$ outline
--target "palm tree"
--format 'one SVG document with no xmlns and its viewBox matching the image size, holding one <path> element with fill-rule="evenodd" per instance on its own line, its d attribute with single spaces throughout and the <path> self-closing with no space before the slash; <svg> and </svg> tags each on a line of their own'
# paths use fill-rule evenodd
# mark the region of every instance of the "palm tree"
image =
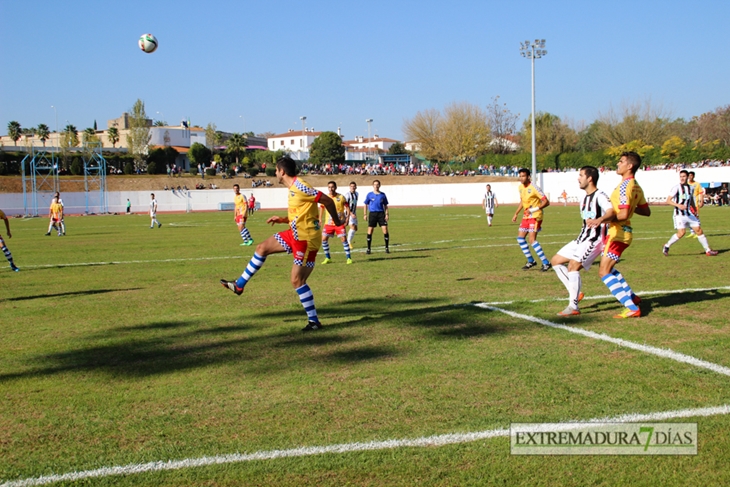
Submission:
<svg viewBox="0 0 730 487">
<path fill-rule="evenodd" d="M 108 137 L 109 141 L 113 144 L 113 148 L 115 148 L 115 144 L 119 141 L 119 133 L 117 128 L 115 127 L 110 127 L 107 132 Z"/>
<path fill-rule="evenodd" d="M 239 157 L 240 151 L 245 149 L 247 146 L 247 141 L 242 135 L 237 133 L 233 133 L 226 142 L 227 148 L 227 152 L 235 154 L 236 160 L 236 166 L 239 162 Z"/>
<path fill-rule="evenodd" d="M 75 126 L 69 123 L 64 129 L 64 146 L 73 147 L 78 146 L 79 142 L 77 130 Z"/>
<path fill-rule="evenodd" d="M 39 124 L 36 130 L 37 134 L 39 138 L 42 142 L 44 147 L 45 147 L 46 140 L 48 139 L 50 135 L 50 131 L 48 126 L 45 124 Z"/>
<path fill-rule="evenodd" d="M 88 128 L 86 129 L 85 129 L 82 136 L 83 138 L 84 143 L 93 142 L 97 140 L 96 137 L 96 133 L 94 129 L 92 128 Z"/>
<path fill-rule="evenodd" d="M 16 121 L 12 121 L 8 123 L 8 133 L 9 137 L 13 140 L 15 145 L 17 146 L 17 142 L 21 137 L 22 133 L 22 129 L 20 123 Z"/>
</svg>

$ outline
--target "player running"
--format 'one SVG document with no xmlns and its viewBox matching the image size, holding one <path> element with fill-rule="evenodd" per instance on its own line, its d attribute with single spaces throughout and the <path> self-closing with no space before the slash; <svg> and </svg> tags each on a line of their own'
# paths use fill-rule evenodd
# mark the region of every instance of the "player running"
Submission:
<svg viewBox="0 0 730 487">
<path fill-rule="evenodd" d="M 237 183 L 233 185 L 234 193 L 234 220 L 237 225 L 243 241 L 240 245 L 243 246 L 248 246 L 253 245 L 254 241 L 250 234 L 249 230 L 246 227 L 248 202 L 245 196 L 240 193 L 240 187 Z"/>
<path fill-rule="evenodd" d="M 159 229 L 163 225 L 156 219 L 156 215 L 158 208 L 158 203 L 155 197 L 154 193 L 151 194 L 150 209 L 151 224 L 150 228 L 153 229 L 156 223 Z"/>
<path fill-rule="evenodd" d="M 680 183 L 672 188 L 670 194 L 667 198 L 666 203 L 674 207 L 674 226 L 677 231 L 664 246 L 662 251 L 665 256 L 668 256 L 670 247 L 684 236 L 687 228 L 691 228 L 708 256 L 716 256 L 718 252 L 710 248 L 708 241 L 701 228 L 697 210 L 697 206 L 694 195 L 695 191 L 688 182 L 688 177 L 689 173 L 685 170 L 681 170 L 679 174 Z"/>
<path fill-rule="evenodd" d="M 537 265 L 529 250 L 528 241 L 525 237 L 529 235 L 529 243 L 542 263 L 541 271 L 545 272 L 551 269 L 551 265 L 547 259 L 541 246 L 537 240 L 537 234 L 541 229 L 541 225 L 543 218 L 543 209 L 551 204 L 541 189 L 531 182 L 531 173 L 529 169 L 523 168 L 518 171 L 520 182 L 519 188 L 521 201 L 511 221 L 516 222 L 518 216 L 523 210 L 523 216 L 519 229 L 517 241 L 523 253 L 528 260 L 521 270 L 527 270 Z"/>
<path fill-rule="evenodd" d="M 326 258 L 322 261 L 322 265 L 332 263 L 329 246 L 329 238 L 337 235 L 342 242 L 346 255 L 346 264 L 352 264 L 351 253 L 349 244 L 346 238 L 346 223 L 349 219 L 349 206 L 345 197 L 336 192 L 337 187 L 336 182 L 330 181 L 328 184 L 329 197 L 333 200 L 340 220 L 345 223 L 341 226 L 335 226 L 331 216 L 327 215 L 326 223 L 322 223 L 325 221 L 324 215 L 326 208 L 320 204 L 319 216 L 320 222 L 323 226 L 322 239 L 322 248 L 325 253 Z"/>
<path fill-rule="evenodd" d="M 494 214 L 494 210 L 498 205 L 497 199 L 495 193 L 491 191 L 491 185 L 487 184 L 482 206 L 485 210 L 487 216 L 488 226 L 491 227 Z"/>
<path fill-rule="evenodd" d="M 13 259 L 12 255 L 10 251 L 7 247 L 0 233 L 0 248 L 3 252 L 6 258 L 10 264 L 11 269 L 15 272 L 19 272 L 20 269 L 15 265 Z M 5 214 L 1 209 L 0 212 L 0 219 L 4 220 L 6 232 L 8 238 L 9 240 L 12 236 L 10 228 L 9 220 Z"/>
<path fill-rule="evenodd" d="M 273 235 L 257 246 L 254 255 L 241 276 L 235 281 L 220 280 L 222 285 L 238 295 L 242 294 L 247 283 L 263 265 L 268 255 L 281 252 L 294 253 L 294 260 L 291 273 L 291 281 L 308 316 L 308 323 L 302 331 L 320 330 L 322 326 L 317 315 L 312 291 L 307 283 L 307 279 L 313 270 L 317 252 L 321 244 L 322 235 L 318 216 L 317 203 L 322 204 L 331 216 L 335 226 L 341 226 L 345 224 L 338 216 L 335 204 L 330 197 L 315 189 L 296 176 L 296 162 L 288 156 L 283 156 L 276 161 L 276 175 L 278 182 L 288 187 L 288 213 L 287 217 L 273 216 L 266 221 L 271 224 L 288 223 L 290 228 Z"/>
<path fill-rule="evenodd" d="M 599 274 L 602 280 L 614 296 L 627 309 L 613 318 L 637 318 L 641 316 L 639 307 L 640 299 L 633 292 L 626 282 L 622 275 L 614 266 L 618 263 L 623 252 L 630 246 L 633 236 L 633 231 L 630 220 L 634 213 L 647 217 L 651 215 L 651 210 L 645 199 L 643 191 L 635 179 L 635 174 L 641 164 L 641 157 L 635 152 L 623 152 L 617 166 L 617 174 L 622 176 L 622 180 L 612 193 L 610 199 L 614 212 L 586 221 L 587 225 L 591 228 L 596 228 L 603 223 L 609 223 L 608 236 L 600 263 Z"/>
<path fill-rule="evenodd" d="M 359 194 L 357 191 L 357 185 L 354 181 L 349 184 L 349 191 L 344 195 L 349 207 L 349 228 L 347 236 L 348 244 L 351 250 L 353 247 L 353 241 L 355 233 L 357 230 L 358 223 L 356 209 L 359 198 Z"/>
<path fill-rule="evenodd" d="M 608 225 L 604 223 L 594 228 L 589 227 L 587 221 L 605 216 L 609 219 L 614 211 L 607 195 L 596 187 L 599 176 L 599 170 L 592 166 L 585 166 L 580 169 L 578 180 L 579 188 L 587 192 L 580 205 L 580 212 L 583 219 L 583 226 L 578 237 L 564 246 L 550 261 L 557 275 L 568 291 L 569 295 L 569 302 L 567 307 L 557 315 L 566 317 L 580 315 L 579 303 L 582 299 L 580 270 L 584 268 L 587 272 L 596 258 L 601 255 L 604 247 L 604 241 L 607 236 Z"/>
</svg>

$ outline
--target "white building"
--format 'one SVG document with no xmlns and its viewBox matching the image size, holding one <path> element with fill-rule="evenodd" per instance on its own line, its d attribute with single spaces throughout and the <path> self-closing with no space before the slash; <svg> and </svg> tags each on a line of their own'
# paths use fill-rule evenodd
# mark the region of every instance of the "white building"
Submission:
<svg viewBox="0 0 730 487">
<path fill-rule="evenodd" d="M 313 142 L 322 132 L 315 131 L 314 128 L 305 128 L 305 131 L 300 130 L 296 131 L 291 129 L 284 133 L 275 135 L 267 138 L 267 146 L 269 150 L 274 151 L 282 150 L 288 152 L 296 159 L 303 160 L 308 158 L 309 148 Z"/>
</svg>

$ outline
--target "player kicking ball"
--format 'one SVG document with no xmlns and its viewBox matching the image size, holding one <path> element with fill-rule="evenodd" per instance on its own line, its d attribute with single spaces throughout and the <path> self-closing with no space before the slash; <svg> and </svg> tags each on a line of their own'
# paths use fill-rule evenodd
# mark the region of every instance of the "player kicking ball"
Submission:
<svg viewBox="0 0 730 487">
<path fill-rule="evenodd" d="M 335 226 L 330 215 L 327 215 L 326 222 L 323 226 L 322 241 L 322 247 L 325 253 L 325 258 L 322 262 L 322 265 L 332 263 L 328 239 L 335 236 L 339 237 L 343 245 L 346 255 L 346 264 L 353 264 L 349 243 L 346 237 L 346 225 L 349 218 L 349 207 L 346 198 L 338 193 L 336 182 L 330 181 L 328 184 L 329 197 L 333 200 L 340 220 L 345 223 L 341 226 Z M 325 221 L 325 214 L 326 208 L 320 204 L 320 224 Z"/>
<path fill-rule="evenodd" d="M 278 182 L 288 187 L 288 213 L 287 217 L 273 216 L 266 221 L 271 225 L 285 223 L 289 224 L 290 229 L 275 234 L 258 245 L 251 260 L 241 276 L 234 281 L 220 280 L 221 285 L 240 296 L 250 279 L 261 269 L 268 255 L 285 252 L 293 254 L 294 259 L 290 277 L 291 283 L 297 293 L 301 303 L 307 313 L 308 323 L 301 331 L 311 331 L 323 329 L 315 307 L 313 293 L 306 281 L 314 269 L 317 252 L 321 244 L 322 235 L 319 220 L 318 204 L 323 205 L 331 216 L 334 226 L 341 226 L 346 223 L 340 219 L 334 202 L 330 197 L 315 189 L 296 176 L 297 169 L 296 162 L 288 156 L 283 156 L 276 161 L 276 175 Z"/>
<path fill-rule="evenodd" d="M 580 234 L 576 239 L 567 244 L 551 259 L 551 263 L 557 275 L 568 291 L 569 295 L 568 306 L 557 315 L 565 317 L 580 315 L 579 302 L 584 298 L 581 289 L 581 269 L 589 270 L 594 260 L 602 254 L 604 246 L 604 241 L 607 236 L 608 224 L 602 223 L 595 227 L 589 226 L 589 221 L 605 216 L 610 219 L 614 211 L 607 195 L 597 189 L 596 185 L 599 178 L 599 170 L 592 166 L 585 166 L 580 169 L 578 180 L 579 188 L 587 192 L 580 205 L 580 209 L 583 225 Z"/>
</svg>

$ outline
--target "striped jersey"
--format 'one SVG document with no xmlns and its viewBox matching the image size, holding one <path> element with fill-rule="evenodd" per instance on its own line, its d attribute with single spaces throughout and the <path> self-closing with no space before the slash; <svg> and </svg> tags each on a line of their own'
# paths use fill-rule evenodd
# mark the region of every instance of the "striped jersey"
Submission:
<svg viewBox="0 0 730 487">
<path fill-rule="evenodd" d="M 602 224 L 598 227 L 594 228 L 589 228 L 586 223 L 586 220 L 599 218 L 612 208 L 609 198 L 604 192 L 597 190 L 592 193 L 585 196 L 580 205 L 580 210 L 583 221 L 583 225 L 580 233 L 575 242 L 581 243 L 588 240 L 594 242 L 600 239 L 604 239 L 607 235 L 608 227 L 607 223 Z"/>
<path fill-rule="evenodd" d="M 490 191 L 486 193 L 485 192 L 484 199 L 485 205 L 485 209 L 489 210 L 489 209 L 493 210 L 495 206 L 496 195 L 494 192 Z"/>
<path fill-rule="evenodd" d="M 678 184 L 673 187 L 670 193 L 670 196 L 676 204 L 686 205 L 684 211 L 674 206 L 674 215 L 683 216 L 688 216 L 691 214 L 696 214 L 696 204 L 694 198 L 694 188 L 688 184 Z"/>
<path fill-rule="evenodd" d="M 355 214 L 356 212 L 357 205 L 359 198 L 359 194 L 356 190 L 355 192 L 347 192 L 344 196 L 348 204 L 350 213 Z"/>
</svg>

